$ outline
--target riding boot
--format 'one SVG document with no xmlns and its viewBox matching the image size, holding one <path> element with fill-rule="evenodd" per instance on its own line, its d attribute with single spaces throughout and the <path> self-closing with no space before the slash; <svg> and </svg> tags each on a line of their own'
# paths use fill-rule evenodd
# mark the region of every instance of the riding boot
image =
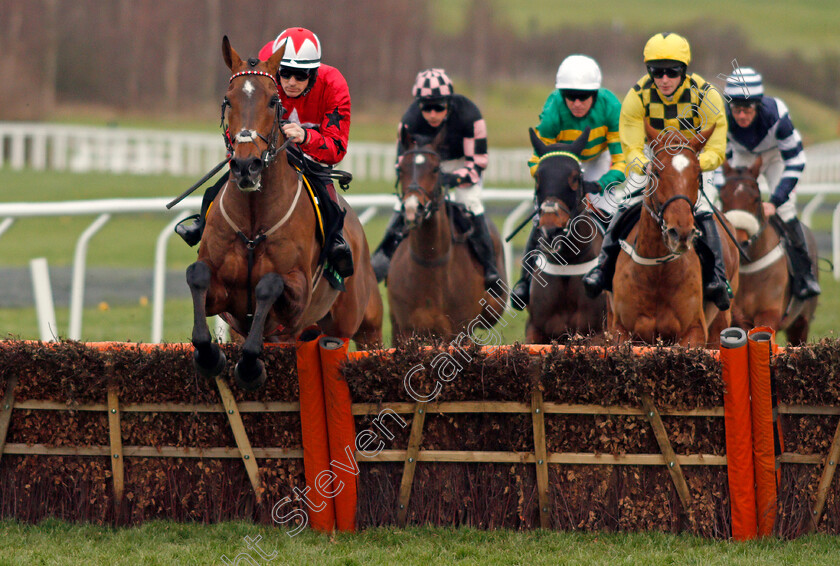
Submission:
<svg viewBox="0 0 840 566">
<path fill-rule="evenodd" d="M 785 242 L 791 265 L 792 281 L 792 293 L 797 299 L 804 300 L 819 295 L 821 290 L 812 270 L 813 266 L 807 247 L 807 242 L 803 228 L 798 218 L 794 218 L 783 223 L 786 234 Z"/>
<path fill-rule="evenodd" d="M 530 297 L 530 286 L 532 277 L 532 273 L 535 267 L 536 258 L 528 256 L 537 248 L 539 237 L 539 233 L 537 227 L 532 227 L 523 255 L 521 277 L 514 286 L 511 292 L 511 304 L 514 309 L 519 310 L 523 310 L 528 305 Z"/>
<path fill-rule="evenodd" d="M 498 292 L 501 281 L 501 277 L 497 269 L 495 249 L 484 214 L 471 215 L 473 230 L 468 239 L 468 243 L 484 269 L 484 286 L 486 290 L 496 289 Z"/>
<path fill-rule="evenodd" d="M 206 215 L 211 204 L 228 179 L 228 175 L 223 175 L 216 183 L 205 191 L 202 201 L 200 213 L 196 215 L 189 216 L 175 226 L 175 231 L 188 245 L 192 247 L 199 243 L 206 223 Z M 183 224 L 188 220 L 195 220 L 191 225 Z"/>
<path fill-rule="evenodd" d="M 371 263 L 378 283 L 385 279 L 388 273 L 390 263 L 390 259 L 404 237 L 404 218 L 401 210 L 395 210 L 392 215 L 386 228 L 384 236 L 382 241 L 371 257 Z"/>
<path fill-rule="evenodd" d="M 727 279 L 720 236 L 717 229 L 714 214 L 708 211 L 701 211 L 695 214 L 695 222 L 702 233 L 702 239 L 711 255 L 709 259 L 713 264 L 712 269 L 703 269 L 707 275 L 704 287 L 704 298 L 714 303 L 720 311 L 724 311 L 730 309 L 730 300 L 732 296 L 732 291 Z"/>
<path fill-rule="evenodd" d="M 341 210 L 337 195 L 335 190 L 330 183 L 325 186 L 325 192 L 333 205 L 334 213 L 338 216 L 334 223 L 338 226 L 334 230 L 327 246 L 326 257 L 329 263 L 340 277 L 345 278 L 350 277 L 354 272 L 354 264 L 352 250 L 343 235 L 343 223 L 345 211 Z"/>
<path fill-rule="evenodd" d="M 623 235 L 618 233 L 620 225 L 630 209 L 616 212 L 605 233 L 600 251 L 597 260 L 597 265 L 584 276 L 582 280 L 585 292 L 589 298 L 595 298 L 604 290 L 611 291 L 617 258 L 621 249 L 619 241 Z"/>
</svg>

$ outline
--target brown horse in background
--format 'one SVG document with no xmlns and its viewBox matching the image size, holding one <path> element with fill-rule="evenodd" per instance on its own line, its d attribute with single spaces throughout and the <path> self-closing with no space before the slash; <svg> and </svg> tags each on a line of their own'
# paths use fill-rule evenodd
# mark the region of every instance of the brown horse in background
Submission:
<svg viewBox="0 0 840 566">
<path fill-rule="evenodd" d="M 751 167 L 733 168 L 724 162 L 725 183 L 719 193 L 724 213 L 735 229 L 736 237 L 750 259 L 749 263 L 742 260 L 740 267 L 740 285 L 733 310 L 733 324 L 747 330 L 760 326 L 768 326 L 776 330 L 785 330 L 790 345 L 799 345 L 807 341 L 809 327 L 817 306 L 817 296 L 804 301 L 797 300 L 791 295 L 790 274 L 784 246 L 778 230 L 773 227 L 773 220 L 765 216 L 758 181 L 761 164 L 760 156 Z M 804 227 L 815 278 L 818 277 L 816 252 L 817 248 L 813 233 Z"/>
<path fill-rule="evenodd" d="M 529 130 L 531 142 L 539 159 L 535 176 L 535 189 L 541 238 L 541 245 L 534 253 L 542 257 L 542 269 L 538 266 L 532 276 L 528 309 L 529 317 L 526 329 L 527 343 L 545 343 L 570 337 L 575 334 L 589 335 L 603 332 L 606 316 L 606 297 L 603 293 L 593 300 L 586 296 L 581 279 L 594 265 L 603 240 L 602 227 L 588 205 L 581 176 L 580 156 L 590 135 L 588 127 L 572 144 L 558 143 L 547 145 L 538 137 L 533 128 Z"/>
<path fill-rule="evenodd" d="M 701 174 L 698 155 L 715 127 L 703 132 L 691 140 L 677 145 L 665 144 L 657 131 L 646 124 L 646 133 L 654 158 L 651 163 L 653 173 L 648 180 L 641 218 L 622 245 L 624 252 L 618 256 L 614 281 L 609 327 L 623 339 L 637 339 L 651 344 L 658 340 L 685 345 L 719 347 L 719 333 L 730 325 L 730 310 L 720 312 L 712 302 L 704 304 L 701 263 L 696 253 L 689 253 L 699 232 L 695 227 L 693 209 L 698 197 Z M 738 288 L 738 253 L 734 243 L 724 236 L 722 242 L 727 275 L 734 294 Z M 718 219 L 718 229 L 723 230 Z"/>
<path fill-rule="evenodd" d="M 192 294 L 194 310 L 193 342 L 195 367 L 202 375 L 217 376 L 225 367 L 225 356 L 212 340 L 205 317 L 221 314 L 235 332 L 246 337 L 235 373 L 239 387 L 253 391 L 267 379 L 260 356 L 264 340 L 293 340 L 306 328 L 317 323 L 323 332 L 336 337 L 352 337 L 361 348 L 381 343 L 382 302 L 369 259 L 369 251 L 364 232 L 353 210 L 341 199 L 342 207 L 347 211 L 343 230 L 355 261 L 355 274 L 345 279 L 346 292 L 337 292 L 321 275 L 316 213 L 298 172 L 288 164 L 279 116 L 283 113 L 274 76 L 285 49 L 281 48 L 266 63 L 255 59 L 243 61 L 224 36 L 222 47 L 224 60 L 232 73 L 224 104 L 231 144 L 230 178 L 210 208 L 196 263 L 187 268 L 187 280 Z"/>
<path fill-rule="evenodd" d="M 470 335 L 478 328 L 490 329 L 504 313 L 508 295 L 506 291 L 502 297 L 484 290 L 484 270 L 467 245 L 466 238 L 457 237 L 440 179 L 441 159 L 437 149 L 446 134 L 443 128 L 433 141 L 415 139 L 403 128 L 401 144 L 407 149 L 401 158 L 398 172 L 402 204 L 408 235 L 400 244 L 392 258 L 387 278 L 388 299 L 395 343 L 415 333 L 449 338 L 465 331 Z M 503 252 L 499 233 L 492 221 L 488 223 L 496 254 L 496 263 L 502 280 L 506 280 Z"/>
</svg>

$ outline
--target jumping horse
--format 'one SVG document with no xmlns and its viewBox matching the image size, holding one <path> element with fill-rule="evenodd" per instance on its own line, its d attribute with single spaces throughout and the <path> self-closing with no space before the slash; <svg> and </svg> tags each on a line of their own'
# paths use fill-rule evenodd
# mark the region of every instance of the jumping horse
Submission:
<svg viewBox="0 0 840 566">
<path fill-rule="evenodd" d="M 508 295 L 506 288 L 502 293 L 484 291 L 484 269 L 471 252 L 464 236 L 459 237 L 453 225 L 455 221 L 440 180 L 441 158 L 437 150 L 445 135 L 443 128 L 433 140 L 415 139 L 403 128 L 401 142 L 406 149 L 399 162 L 398 181 L 406 227 L 408 233 L 394 253 L 387 278 L 387 289 L 395 344 L 413 334 L 448 338 L 467 330 L 470 335 L 477 328 L 490 329 L 504 313 Z M 506 279 L 502 247 L 498 230 L 492 222 L 487 222 L 495 249 L 496 265 L 502 280 Z"/>
<path fill-rule="evenodd" d="M 714 126 L 688 141 L 676 144 L 663 143 L 659 132 L 646 123 L 646 132 L 652 154 L 652 173 L 648 178 L 640 220 L 621 244 L 623 251 L 617 260 L 608 324 L 610 330 L 621 340 L 633 339 L 652 344 L 659 340 L 684 345 L 719 347 L 720 331 L 728 327 L 731 319 L 731 309 L 720 312 L 712 302 L 704 302 L 701 264 L 697 253 L 689 253 L 699 232 L 695 227 L 693 210 L 699 196 L 699 186 L 702 178 L 698 155 L 713 131 Z M 735 243 L 723 236 L 722 244 L 727 276 L 734 294 L 738 288 L 738 254 Z M 716 223 L 722 234 L 723 227 L 718 219 Z"/>
<path fill-rule="evenodd" d="M 791 292 L 789 263 L 786 259 L 785 248 L 778 229 L 773 226 L 778 219 L 768 218 L 764 212 L 758 181 L 761 164 L 760 156 L 751 167 L 732 168 L 728 163 L 724 163 L 725 184 L 719 192 L 724 214 L 734 227 L 739 244 L 749 257 L 749 262 L 742 260 L 740 267 L 740 286 L 733 311 L 733 324 L 747 330 L 759 326 L 768 326 L 776 330 L 785 330 L 790 345 L 799 345 L 807 341 L 809 327 L 817 306 L 817 296 L 803 301 L 795 299 Z M 805 232 L 815 278 L 817 277 L 816 242 L 811 231 L 806 228 Z"/>
<path fill-rule="evenodd" d="M 547 145 L 538 137 L 534 129 L 529 130 L 531 142 L 539 161 L 534 177 L 541 243 L 535 253 L 542 257 L 541 266 L 535 269 L 531 281 L 526 337 L 527 343 L 546 343 L 552 340 L 561 340 L 576 334 L 591 335 L 603 332 L 606 315 L 606 298 L 604 294 L 594 299 L 587 298 L 583 288 L 582 276 L 595 266 L 603 238 L 602 228 L 587 200 L 581 173 L 581 155 L 589 136 L 588 127 L 572 144 L 558 143 Z"/>
<path fill-rule="evenodd" d="M 216 376 L 225 368 L 226 360 L 218 345 L 212 342 L 206 318 L 220 313 L 234 332 L 245 337 L 241 359 L 234 368 L 237 383 L 242 389 L 255 390 L 266 381 L 264 363 L 259 359 L 264 341 L 292 341 L 307 327 L 317 324 L 323 332 L 333 336 L 353 338 L 361 348 L 381 343 L 382 302 L 370 263 L 368 245 L 360 222 L 343 198 L 340 203 L 346 211 L 344 231 L 355 261 L 355 274 L 344 280 L 346 291 L 340 293 L 323 278 L 323 265 L 319 265 L 320 246 L 317 237 L 317 212 L 299 171 L 288 164 L 281 124 L 282 109 L 275 75 L 285 48 L 280 48 L 266 63 L 254 58 L 243 61 L 225 36 L 222 43 L 223 59 L 232 73 L 222 107 L 223 125 L 226 120 L 231 154 L 229 180 L 210 208 L 196 261 L 186 271 L 194 308 L 193 342 L 195 367 L 201 375 Z"/>
</svg>

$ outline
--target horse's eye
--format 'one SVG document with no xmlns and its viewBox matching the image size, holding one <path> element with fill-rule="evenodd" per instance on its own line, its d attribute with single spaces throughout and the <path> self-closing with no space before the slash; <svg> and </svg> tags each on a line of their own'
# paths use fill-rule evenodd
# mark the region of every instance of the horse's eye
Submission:
<svg viewBox="0 0 840 566">
<path fill-rule="evenodd" d="M 270 99 L 269 104 L 269 108 L 274 109 L 280 101 L 278 96 L 275 95 Z"/>
<path fill-rule="evenodd" d="M 225 96 L 223 100 L 222 106 L 225 107 L 229 107 L 231 106 L 229 98 Z"/>
</svg>

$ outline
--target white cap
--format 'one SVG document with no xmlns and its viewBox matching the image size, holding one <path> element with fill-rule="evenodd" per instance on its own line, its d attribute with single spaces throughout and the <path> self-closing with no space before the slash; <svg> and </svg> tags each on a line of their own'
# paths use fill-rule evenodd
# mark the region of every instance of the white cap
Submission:
<svg viewBox="0 0 840 566">
<path fill-rule="evenodd" d="M 739 67 L 734 70 L 732 75 L 727 78 L 725 89 L 725 93 L 728 97 L 741 99 L 760 98 L 763 94 L 762 76 L 753 69 L 748 67 Z"/>
<path fill-rule="evenodd" d="M 584 90 L 598 90 L 601 85 L 602 76 L 600 68 L 594 59 L 584 55 L 572 55 L 565 58 L 558 68 L 555 85 L 557 89 Z"/>
</svg>

